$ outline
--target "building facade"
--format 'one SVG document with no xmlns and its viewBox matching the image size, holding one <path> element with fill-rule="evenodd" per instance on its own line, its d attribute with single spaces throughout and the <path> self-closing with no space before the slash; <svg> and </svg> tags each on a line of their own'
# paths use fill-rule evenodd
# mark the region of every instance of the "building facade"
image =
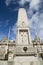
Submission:
<svg viewBox="0 0 43 65">
<path fill-rule="evenodd" d="M 1 41 L 0 42 L 0 65 L 4 65 L 2 64 L 6 65 L 4 64 L 9 65 L 43 65 L 43 44 L 40 39 L 40 38 L 36 36 L 36 37 L 33 41 L 31 40 L 30 29 L 28 20 L 26 12 L 24 8 L 20 8 L 18 14 L 17 26 L 16 33 L 16 40 L 14 41 L 10 41 L 5 38 Z"/>
</svg>

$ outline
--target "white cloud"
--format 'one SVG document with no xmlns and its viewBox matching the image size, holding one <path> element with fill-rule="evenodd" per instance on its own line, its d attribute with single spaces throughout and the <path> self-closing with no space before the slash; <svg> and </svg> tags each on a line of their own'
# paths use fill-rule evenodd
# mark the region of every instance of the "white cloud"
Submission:
<svg viewBox="0 0 43 65">
<path fill-rule="evenodd" d="M 43 29 L 43 14 L 42 12 L 39 16 L 39 28 L 42 29 Z"/>
<path fill-rule="evenodd" d="M 39 0 L 35 1 L 37 0 L 31 0 L 31 2 L 30 6 L 33 6 L 38 4 L 39 2 Z"/>
<path fill-rule="evenodd" d="M 35 14 L 34 14 L 30 20 L 30 24 L 31 22 L 30 27 L 34 29 L 34 27 L 35 29 L 37 25 L 36 25 L 38 22 L 38 12 Z M 32 26 L 33 23 L 34 26 Z"/>
<path fill-rule="evenodd" d="M 11 40 L 15 40 L 16 38 L 16 22 L 12 28 L 11 27 L 8 34 L 8 38 Z"/>
<path fill-rule="evenodd" d="M 24 5 L 25 1 L 26 0 L 20 0 L 19 3 L 20 5 Z"/>
<path fill-rule="evenodd" d="M 43 14 L 42 12 L 39 16 L 39 28 L 38 26 L 39 31 L 38 34 L 41 39 L 43 39 Z"/>
<path fill-rule="evenodd" d="M 20 5 L 24 5 L 26 2 L 30 2 L 30 0 L 20 0 L 19 3 Z"/>
<path fill-rule="evenodd" d="M 40 0 L 32 0 L 30 1 L 30 5 L 27 9 L 28 18 L 29 16 L 31 18 L 33 15 L 34 10 L 35 12 L 39 11 L 40 4 L 39 6 Z"/>
<path fill-rule="evenodd" d="M 41 13 L 39 14 L 38 12 L 34 15 L 33 16 L 30 21 L 31 21 L 30 24 L 31 22 L 30 28 L 34 30 L 31 31 L 34 31 L 35 34 L 36 35 L 40 37 L 42 40 L 43 38 L 43 13 Z M 34 35 L 34 34 L 32 35 L 33 37 Z"/>
<path fill-rule="evenodd" d="M 40 0 L 35 1 L 37 0 L 31 0 L 30 5 L 30 6 L 27 10 L 28 19 L 30 20 L 29 24 L 30 22 L 30 29 L 31 29 L 33 30 L 30 32 L 34 32 L 32 35 L 32 39 L 34 36 L 34 34 L 37 35 L 42 39 L 43 39 L 43 13 L 41 13 L 40 14 L 39 9 L 41 6 L 39 5 L 40 1 Z M 36 13 L 34 15 L 33 13 L 35 9 Z M 30 19 L 28 18 L 31 17 Z"/>
<path fill-rule="evenodd" d="M 5 4 L 8 6 L 11 2 L 11 0 L 5 0 Z"/>
<path fill-rule="evenodd" d="M 40 29 L 39 36 L 42 41 L 43 39 L 43 28 L 41 31 Z"/>
<path fill-rule="evenodd" d="M 40 0 L 31 0 L 30 4 L 30 8 L 38 9 L 39 7 L 39 5 L 38 5 L 40 2 Z"/>
<path fill-rule="evenodd" d="M 13 27 L 9 27 L 8 36 L 8 40 L 14 40 L 16 37 L 16 25 L 15 23 Z"/>
<path fill-rule="evenodd" d="M 34 14 L 30 20 L 30 30 L 32 34 L 31 36 L 33 40 L 34 38 L 38 33 L 37 29 L 38 31 L 38 11 L 35 15 Z"/>
<path fill-rule="evenodd" d="M 5 4 L 8 6 L 11 4 L 9 3 L 14 3 L 12 4 L 18 3 L 19 5 L 23 5 L 27 2 L 30 2 L 30 0 L 16 0 L 18 1 L 14 0 L 5 0 Z"/>
</svg>

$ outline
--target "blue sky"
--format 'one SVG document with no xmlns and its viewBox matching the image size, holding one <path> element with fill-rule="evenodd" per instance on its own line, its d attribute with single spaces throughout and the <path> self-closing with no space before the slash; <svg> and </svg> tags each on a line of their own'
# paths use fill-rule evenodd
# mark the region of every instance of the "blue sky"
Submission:
<svg viewBox="0 0 43 65">
<path fill-rule="evenodd" d="M 0 41 L 3 37 L 7 37 L 8 38 L 9 37 L 10 40 L 14 40 L 16 37 L 16 26 L 18 14 L 19 7 L 20 8 L 22 7 L 26 9 L 29 22 L 30 26 L 30 28 L 31 38 L 34 39 L 37 34 L 43 41 L 43 0 L 0 0 Z M 10 29 L 10 34 L 9 32 Z M 9 35 L 10 36 L 8 36 L 8 35 Z"/>
</svg>

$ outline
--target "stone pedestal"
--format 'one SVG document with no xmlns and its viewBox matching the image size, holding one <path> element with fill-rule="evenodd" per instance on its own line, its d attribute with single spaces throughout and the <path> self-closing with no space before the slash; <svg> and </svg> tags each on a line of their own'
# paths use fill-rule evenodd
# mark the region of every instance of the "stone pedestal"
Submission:
<svg viewBox="0 0 43 65">
<path fill-rule="evenodd" d="M 33 56 L 18 56 L 14 58 L 14 65 L 39 65 L 38 58 Z"/>
</svg>

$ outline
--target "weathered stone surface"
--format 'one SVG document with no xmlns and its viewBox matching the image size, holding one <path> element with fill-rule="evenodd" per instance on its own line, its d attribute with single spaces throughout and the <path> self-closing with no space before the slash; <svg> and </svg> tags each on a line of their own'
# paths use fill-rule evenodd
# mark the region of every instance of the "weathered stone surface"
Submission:
<svg viewBox="0 0 43 65">
<path fill-rule="evenodd" d="M 36 37 L 34 41 L 32 42 L 31 38 L 30 33 L 29 27 L 28 20 L 26 12 L 24 8 L 20 8 L 19 10 L 17 24 L 17 34 L 16 32 L 17 36 L 16 34 L 16 40 L 14 41 L 10 41 L 5 38 L 1 41 L 0 42 L 0 65 L 43 65 L 43 43 L 42 45 L 39 37 Z"/>
</svg>

